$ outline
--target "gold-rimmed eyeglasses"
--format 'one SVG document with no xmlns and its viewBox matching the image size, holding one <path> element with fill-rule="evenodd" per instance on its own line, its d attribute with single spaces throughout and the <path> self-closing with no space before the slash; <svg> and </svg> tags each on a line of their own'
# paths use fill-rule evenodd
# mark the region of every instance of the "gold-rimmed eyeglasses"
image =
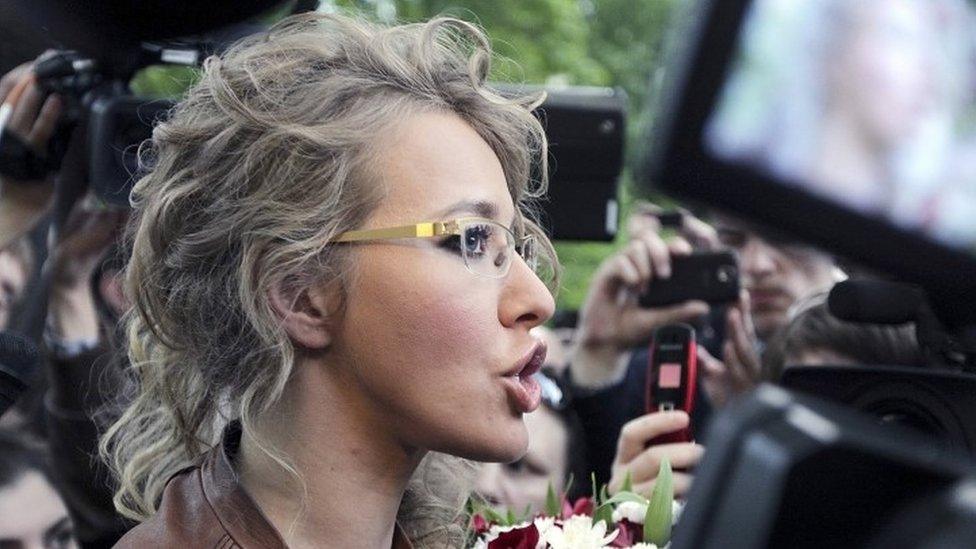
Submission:
<svg viewBox="0 0 976 549">
<path fill-rule="evenodd" d="M 331 241 L 336 243 L 413 238 L 454 237 L 445 241 L 444 247 L 451 249 L 461 256 L 467 269 L 474 274 L 491 278 L 501 278 L 507 275 L 514 257 L 517 253 L 536 272 L 538 264 L 537 243 L 534 236 L 530 235 L 519 237 L 509 228 L 493 220 L 479 217 L 465 217 L 443 222 L 427 222 L 387 228 L 350 231 L 340 234 Z"/>
</svg>

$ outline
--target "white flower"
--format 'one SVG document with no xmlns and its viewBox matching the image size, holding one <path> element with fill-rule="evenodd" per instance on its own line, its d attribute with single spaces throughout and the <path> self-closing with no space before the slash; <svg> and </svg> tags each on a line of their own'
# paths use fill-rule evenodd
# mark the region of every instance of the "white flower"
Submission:
<svg viewBox="0 0 976 549">
<path fill-rule="evenodd" d="M 676 500 L 673 500 L 672 505 L 672 523 L 675 524 L 677 523 L 680 517 L 684 507 L 684 503 L 680 502 Z"/>
<path fill-rule="evenodd" d="M 555 526 L 555 519 L 551 517 L 545 517 L 541 516 L 534 519 L 534 524 L 539 534 L 539 541 L 537 542 L 536 549 L 546 549 L 546 534 L 550 529 L 559 528 Z"/>
<path fill-rule="evenodd" d="M 615 523 L 625 519 L 635 524 L 643 524 L 647 511 L 648 505 L 632 501 L 624 501 L 617 506 L 612 515 L 612 519 Z"/>
<path fill-rule="evenodd" d="M 620 531 L 614 530 L 612 534 L 606 535 L 606 522 L 600 521 L 594 526 L 591 516 L 575 515 L 562 523 L 562 528 L 552 527 L 546 530 L 545 541 L 553 549 L 592 549 L 604 547 L 615 539 Z"/>
</svg>

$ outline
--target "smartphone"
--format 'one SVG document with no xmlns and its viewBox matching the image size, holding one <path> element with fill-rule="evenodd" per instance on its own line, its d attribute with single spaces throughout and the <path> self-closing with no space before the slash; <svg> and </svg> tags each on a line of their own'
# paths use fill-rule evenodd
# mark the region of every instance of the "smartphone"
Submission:
<svg viewBox="0 0 976 549">
<path fill-rule="evenodd" d="M 690 325 L 677 323 L 663 326 L 655 330 L 650 347 L 646 392 L 646 413 L 663 411 L 682 410 L 691 415 L 695 405 L 697 374 L 697 349 L 694 329 Z M 692 440 L 690 425 L 682 430 L 657 437 L 651 441 L 650 445 L 679 442 L 688 442 Z"/>
<path fill-rule="evenodd" d="M 738 262 L 734 254 L 728 251 L 719 252 L 698 252 L 685 256 L 673 256 L 671 260 L 672 272 L 670 278 L 652 280 L 639 300 L 640 306 L 649 308 L 671 305 L 691 300 L 700 300 L 713 304 L 730 303 L 739 299 L 740 283 Z"/>
</svg>

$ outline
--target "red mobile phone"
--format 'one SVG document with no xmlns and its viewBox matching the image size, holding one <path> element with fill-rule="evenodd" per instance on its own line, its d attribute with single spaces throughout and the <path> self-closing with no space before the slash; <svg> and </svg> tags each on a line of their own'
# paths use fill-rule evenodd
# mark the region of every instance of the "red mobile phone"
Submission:
<svg viewBox="0 0 976 549">
<path fill-rule="evenodd" d="M 646 409 L 648 413 L 661 411 L 682 410 L 691 416 L 695 403 L 697 372 L 697 349 L 694 329 L 686 324 L 669 324 L 655 330 L 650 347 L 646 393 Z M 690 425 L 680 431 L 660 436 L 651 441 L 650 445 L 679 442 L 688 442 L 692 440 Z"/>
</svg>

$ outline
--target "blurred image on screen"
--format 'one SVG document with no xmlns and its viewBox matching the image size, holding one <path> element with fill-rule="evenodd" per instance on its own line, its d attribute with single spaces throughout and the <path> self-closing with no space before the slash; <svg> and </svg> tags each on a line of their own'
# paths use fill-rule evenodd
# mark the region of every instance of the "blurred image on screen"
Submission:
<svg viewBox="0 0 976 549">
<path fill-rule="evenodd" d="M 756 0 L 749 8 L 733 66 L 706 128 L 706 148 L 723 161 L 752 165 L 786 183 L 794 185 L 868 215 L 878 216 L 954 247 L 976 251 L 976 26 L 974 3 L 964 0 Z"/>
</svg>

